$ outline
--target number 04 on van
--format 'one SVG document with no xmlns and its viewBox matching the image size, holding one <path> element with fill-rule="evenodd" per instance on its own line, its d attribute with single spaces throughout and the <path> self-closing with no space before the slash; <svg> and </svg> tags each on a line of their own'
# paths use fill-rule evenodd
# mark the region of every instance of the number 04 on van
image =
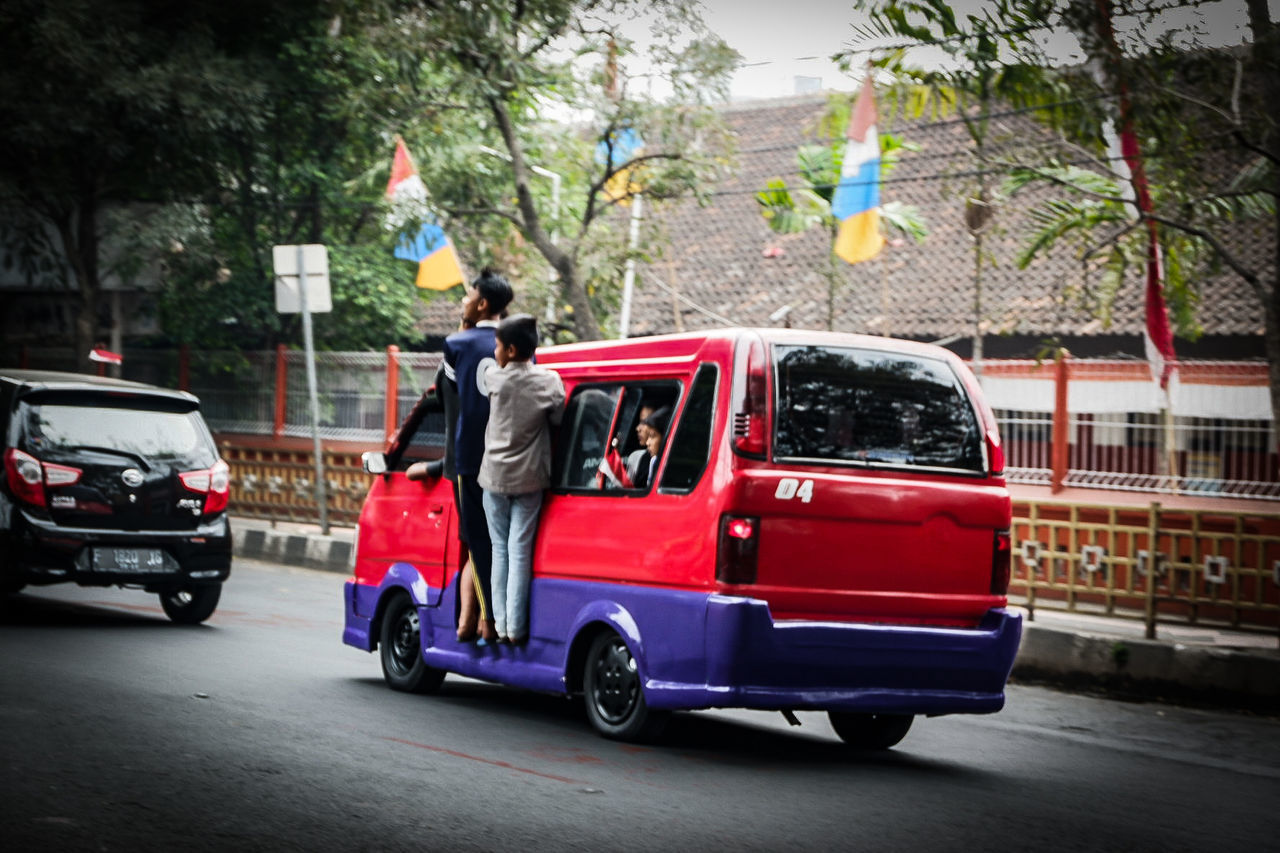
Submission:
<svg viewBox="0 0 1280 853">
<path fill-rule="evenodd" d="M 384 452 L 366 453 L 365 468 L 375 476 L 360 518 L 352 576 L 345 585 L 345 643 L 378 654 L 392 688 L 429 693 L 451 672 L 517 687 L 582 696 L 591 722 L 604 736 L 625 740 L 655 739 L 672 711 L 720 707 L 827 712 L 837 735 L 855 749 L 884 749 L 899 743 L 917 715 L 998 712 L 1019 642 L 1022 617 L 1007 608 L 1011 510 L 997 425 L 972 373 L 957 356 L 938 347 L 884 338 L 778 329 L 734 329 L 645 339 L 574 344 L 539 350 L 539 364 L 559 372 L 567 390 L 566 409 L 554 440 L 553 474 L 535 540 L 528 644 L 487 646 L 458 641 L 456 632 L 466 547 L 459 539 L 453 486 L 440 476 L 410 481 L 404 473 L 412 463 L 438 459 L 444 451 L 443 395 L 427 392 Z"/>
</svg>

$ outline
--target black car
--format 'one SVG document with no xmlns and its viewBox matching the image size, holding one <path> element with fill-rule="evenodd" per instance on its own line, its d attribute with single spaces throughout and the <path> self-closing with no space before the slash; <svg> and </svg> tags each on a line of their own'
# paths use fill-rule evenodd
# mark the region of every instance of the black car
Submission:
<svg viewBox="0 0 1280 853">
<path fill-rule="evenodd" d="M 231 565 L 231 535 L 226 511 L 229 493 L 229 472 L 198 409 L 199 401 L 191 394 L 133 382 L 77 374 L 0 368 L 0 434 L 3 438 L 4 477 L 0 484 L 0 583 L 7 594 L 28 585 L 73 582 L 83 586 L 119 585 L 157 593 L 166 614 L 178 623 L 201 623 L 214 612 Z"/>
</svg>

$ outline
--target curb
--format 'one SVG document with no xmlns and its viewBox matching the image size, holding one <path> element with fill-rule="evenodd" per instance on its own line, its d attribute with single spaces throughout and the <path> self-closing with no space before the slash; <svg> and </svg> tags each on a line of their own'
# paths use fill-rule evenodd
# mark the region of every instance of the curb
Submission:
<svg viewBox="0 0 1280 853">
<path fill-rule="evenodd" d="M 1166 698 L 1273 713 L 1280 712 L 1280 656 L 1238 649 L 1200 646 L 1088 633 L 1025 623 L 1023 636 L 1012 674 L 1016 679 L 1073 688 L 1095 689 L 1129 698 Z"/>
<path fill-rule="evenodd" d="M 353 555 L 353 542 L 344 539 L 317 533 L 295 533 L 250 526 L 240 523 L 232 526 L 233 556 L 277 562 L 286 565 L 338 573 L 349 573 L 352 565 Z"/>
</svg>

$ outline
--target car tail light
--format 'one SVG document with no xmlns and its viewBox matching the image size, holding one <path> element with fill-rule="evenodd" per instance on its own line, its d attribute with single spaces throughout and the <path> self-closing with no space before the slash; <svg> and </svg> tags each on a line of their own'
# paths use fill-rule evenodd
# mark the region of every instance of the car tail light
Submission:
<svg viewBox="0 0 1280 853">
<path fill-rule="evenodd" d="M 15 448 L 9 448 L 4 455 L 4 465 L 6 478 L 10 489 L 16 498 L 25 503 L 36 506 L 46 506 L 45 486 L 57 487 L 71 485 L 79 481 L 83 470 L 74 467 L 42 462 L 30 454 Z"/>
<path fill-rule="evenodd" d="M 766 420 L 768 395 L 765 346 L 760 338 L 754 337 L 739 347 L 735 360 L 734 396 L 732 409 L 733 415 L 733 440 L 735 450 L 742 454 L 763 459 L 765 451 Z"/>
<path fill-rule="evenodd" d="M 38 506 L 46 506 L 46 501 L 43 486 L 43 473 L 41 463 L 32 456 L 14 447 L 5 451 L 4 462 L 6 477 L 10 490 L 19 501 Z"/>
<path fill-rule="evenodd" d="M 757 573 L 757 562 L 760 520 L 753 517 L 723 516 L 720 522 L 717 556 L 716 580 L 728 584 L 755 584 Z"/>
<path fill-rule="evenodd" d="M 995 429 L 989 429 L 985 434 L 985 439 L 987 450 L 989 472 L 991 476 L 1002 476 L 1004 472 L 1005 460 L 1003 449 L 998 434 Z"/>
<path fill-rule="evenodd" d="M 49 486 L 63 486 L 75 484 L 80 478 L 82 474 L 81 469 L 47 462 L 43 463 L 45 484 Z"/>
<path fill-rule="evenodd" d="M 190 491 L 206 495 L 204 513 L 218 512 L 226 508 L 229 498 L 229 467 L 225 461 L 219 460 L 211 468 L 188 472 L 181 472 L 178 476 L 184 487 Z"/>
<path fill-rule="evenodd" d="M 994 535 L 990 590 L 991 595 L 1006 596 L 1011 578 L 1011 535 L 1009 530 L 997 530 Z"/>
</svg>

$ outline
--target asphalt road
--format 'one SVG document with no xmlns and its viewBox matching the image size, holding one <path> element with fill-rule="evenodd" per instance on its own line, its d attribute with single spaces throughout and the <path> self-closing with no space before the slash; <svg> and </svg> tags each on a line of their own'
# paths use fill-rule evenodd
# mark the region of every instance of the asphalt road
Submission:
<svg viewBox="0 0 1280 853">
<path fill-rule="evenodd" d="M 0 623 L 0 844 L 6 850 L 778 850 L 1272 850 L 1280 833 L 1280 724 L 1278 720 L 1150 704 L 1131 704 L 1014 685 L 1006 709 L 998 715 L 919 720 L 898 749 L 869 757 L 846 754 L 821 714 L 800 714 L 804 726 L 792 729 L 777 713 L 707 712 L 676 715 L 661 746 L 644 748 L 608 742 L 593 734 L 577 702 L 450 677 L 438 696 L 399 695 L 383 686 L 376 657 L 341 645 L 341 576 L 239 560 L 219 610 L 205 627 L 185 628 L 168 623 L 153 596 L 131 591 L 59 587 L 30 591 L 11 601 Z"/>
</svg>

